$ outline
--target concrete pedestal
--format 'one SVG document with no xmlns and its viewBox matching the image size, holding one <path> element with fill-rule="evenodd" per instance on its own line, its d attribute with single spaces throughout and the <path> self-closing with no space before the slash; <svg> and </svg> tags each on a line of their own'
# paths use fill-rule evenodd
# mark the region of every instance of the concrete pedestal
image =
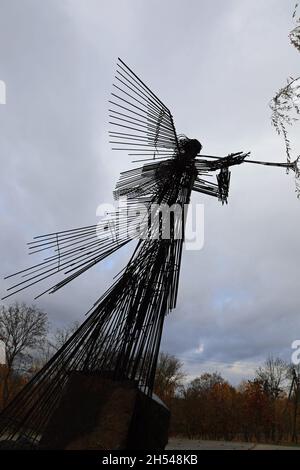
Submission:
<svg viewBox="0 0 300 470">
<path fill-rule="evenodd" d="M 150 398 L 138 389 L 137 385 L 131 381 L 116 381 L 96 373 L 72 372 L 64 393 L 58 407 L 53 414 L 43 435 L 39 447 L 43 449 L 88 450 L 112 450 L 117 449 L 163 450 L 168 442 L 168 432 L 170 413 L 166 406 L 157 397 Z"/>
</svg>

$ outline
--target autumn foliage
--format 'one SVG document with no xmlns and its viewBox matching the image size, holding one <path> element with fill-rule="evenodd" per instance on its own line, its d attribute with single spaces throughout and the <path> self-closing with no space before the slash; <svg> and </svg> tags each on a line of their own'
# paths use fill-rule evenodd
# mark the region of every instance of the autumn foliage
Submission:
<svg viewBox="0 0 300 470">
<path fill-rule="evenodd" d="M 297 441 L 297 437 L 300 433 L 300 416 L 298 412 L 294 423 L 296 395 L 288 397 L 288 388 L 276 389 L 275 393 L 266 380 L 260 380 L 258 369 L 257 377 L 253 380 L 246 381 L 236 388 L 232 386 L 217 373 L 205 373 L 185 385 L 181 384 L 175 392 L 172 398 L 168 395 L 168 404 L 171 410 L 171 427 L 170 431 L 172 435 L 180 435 L 190 439 L 233 440 L 256 442 L 269 442 L 276 443 Z"/>
</svg>

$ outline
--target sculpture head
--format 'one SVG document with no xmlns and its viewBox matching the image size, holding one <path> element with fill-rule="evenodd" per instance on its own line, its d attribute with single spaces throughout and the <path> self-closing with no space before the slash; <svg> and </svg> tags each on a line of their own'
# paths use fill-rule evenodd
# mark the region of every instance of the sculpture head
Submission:
<svg viewBox="0 0 300 470">
<path fill-rule="evenodd" d="M 196 139 L 190 139 L 188 142 L 188 148 L 189 158 L 195 158 L 200 152 L 202 148 L 202 144 Z"/>
<path fill-rule="evenodd" d="M 190 139 L 185 136 L 180 136 L 179 140 L 180 152 L 181 156 L 184 158 L 190 159 L 194 159 L 200 152 L 202 148 L 202 146 L 200 142 L 196 139 Z"/>
</svg>

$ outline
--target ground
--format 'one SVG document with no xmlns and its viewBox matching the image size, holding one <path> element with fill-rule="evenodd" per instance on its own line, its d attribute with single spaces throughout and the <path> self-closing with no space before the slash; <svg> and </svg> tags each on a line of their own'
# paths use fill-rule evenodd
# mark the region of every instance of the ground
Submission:
<svg viewBox="0 0 300 470">
<path fill-rule="evenodd" d="M 212 441 L 204 440 L 199 440 L 195 439 L 191 440 L 182 438 L 170 438 L 166 450 L 300 450 L 300 446 L 287 446 L 263 444 L 258 444 L 243 442 Z"/>
</svg>

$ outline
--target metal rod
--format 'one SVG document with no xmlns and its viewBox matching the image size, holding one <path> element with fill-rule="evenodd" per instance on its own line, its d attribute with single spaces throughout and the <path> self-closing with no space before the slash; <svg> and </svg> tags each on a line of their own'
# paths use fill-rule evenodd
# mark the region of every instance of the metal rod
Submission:
<svg viewBox="0 0 300 470">
<path fill-rule="evenodd" d="M 290 168 L 294 167 L 294 162 L 280 163 L 274 162 L 270 162 L 258 161 L 254 160 L 244 159 L 243 162 L 250 163 L 259 164 L 263 165 L 281 167 Z M 200 154 L 196 156 L 198 157 L 209 158 L 215 159 L 222 160 L 222 158 L 227 158 L 225 157 L 221 157 L 209 155 L 204 155 Z M 197 160 L 195 160 L 201 162 L 201 159 Z"/>
</svg>

